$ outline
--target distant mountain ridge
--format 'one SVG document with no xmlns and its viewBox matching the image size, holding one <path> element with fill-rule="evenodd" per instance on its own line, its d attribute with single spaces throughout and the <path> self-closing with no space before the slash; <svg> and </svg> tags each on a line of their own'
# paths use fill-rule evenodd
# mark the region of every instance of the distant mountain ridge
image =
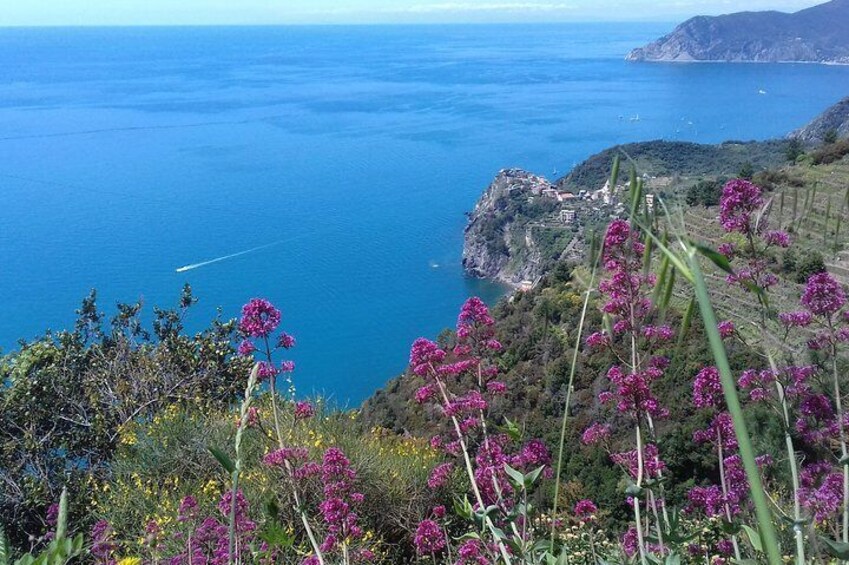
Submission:
<svg viewBox="0 0 849 565">
<path fill-rule="evenodd" d="M 825 3 L 793 13 L 773 11 L 736 13 L 718 16 L 697 16 L 681 24 L 669 34 L 643 47 L 632 50 L 625 58 L 631 61 L 677 62 L 804 62 L 838 64 L 849 64 L 849 0 L 832 0 Z"/>
</svg>

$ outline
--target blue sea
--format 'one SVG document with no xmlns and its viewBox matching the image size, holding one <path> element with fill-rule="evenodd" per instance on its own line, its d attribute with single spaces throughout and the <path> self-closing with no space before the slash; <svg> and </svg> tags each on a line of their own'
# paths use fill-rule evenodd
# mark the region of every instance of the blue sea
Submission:
<svg viewBox="0 0 849 565">
<path fill-rule="evenodd" d="M 494 301 L 504 289 L 465 277 L 460 264 L 464 215 L 500 168 L 520 166 L 551 177 L 562 174 L 591 154 L 616 143 L 660 138 L 712 142 L 730 139 L 762 139 L 785 134 L 849 93 L 849 68 L 811 65 L 655 65 L 623 62 L 625 52 L 671 30 L 671 23 L 478 26 L 0 29 L 0 347 L 14 349 L 16 340 L 72 325 L 75 308 L 91 288 L 97 288 L 101 306 L 112 312 L 117 301 L 143 300 L 147 306 L 176 304 L 183 283 L 190 282 L 201 301 L 187 320 L 191 330 L 203 328 L 216 314 L 237 317 L 241 303 L 254 296 L 268 297 L 283 310 L 285 329 L 298 338 L 296 380 L 302 393 L 323 392 L 342 404 L 357 403 L 405 367 L 410 342 L 454 324 L 459 305 L 473 293 Z"/>
</svg>

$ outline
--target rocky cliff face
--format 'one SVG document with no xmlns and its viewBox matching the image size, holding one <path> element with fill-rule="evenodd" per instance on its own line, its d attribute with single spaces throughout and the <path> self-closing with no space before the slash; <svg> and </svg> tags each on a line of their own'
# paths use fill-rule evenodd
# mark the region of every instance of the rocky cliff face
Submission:
<svg viewBox="0 0 849 565">
<path fill-rule="evenodd" d="M 516 287 L 523 281 L 535 281 L 542 273 L 541 254 L 535 241 L 530 226 L 524 225 L 516 209 L 517 203 L 526 203 L 529 198 L 541 200 L 542 190 L 554 188 L 546 179 L 518 169 L 508 169 L 500 172 L 484 193 L 471 213 L 465 232 L 463 254 L 463 265 L 466 272 L 474 276 L 499 281 Z"/>
<path fill-rule="evenodd" d="M 841 64 L 849 64 L 849 0 L 834 0 L 791 14 L 779 12 L 744 12 L 714 17 L 701 16 L 693 18 L 680 25 L 671 33 L 648 45 L 632 50 L 625 59 L 635 61 L 682 62 L 706 61 L 725 62 L 811 62 Z"/>
<path fill-rule="evenodd" d="M 807 143 L 822 143 L 828 135 L 832 132 L 836 133 L 839 138 L 849 138 L 849 96 L 828 109 L 822 114 L 805 126 L 789 134 L 789 138 L 795 138 Z"/>
</svg>

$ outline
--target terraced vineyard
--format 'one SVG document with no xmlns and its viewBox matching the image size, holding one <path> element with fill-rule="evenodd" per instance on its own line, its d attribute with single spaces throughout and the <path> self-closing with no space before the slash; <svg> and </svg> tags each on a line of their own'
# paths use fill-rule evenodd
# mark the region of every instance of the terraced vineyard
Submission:
<svg viewBox="0 0 849 565">
<path fill-rule="evenodd" d="M 811 166 L 803 165 L 788 167 L 762 177 L 770 180 L 772 190 L 766 194 L 770 200 L 768 217 L 770 228 L 781 228 L 791 233 L 795 257 L 803 259 L 816 253 L 821 254 L 828 270 L 845 284 L 849 284 L 849 156 L 832 164 Z M 718 316 L 726 318 L 748 319 L 754 329 L 760 323 L 756 297 L 738 286 L 726 283 L 724 273 L 712 265 L 705 265 Z M 714 248 L 727 239 L 717 220 L 718 207 L 685 206 L 677 213 L 689 236 Z M 781 283 L 770 292 L 770 307 L 780 312 L 798 309 L 802 285 L 783 275 Z M 777 346 L 782 331 L 777 327 L 771 329 Z M 783 252 L 776 252 L 776 268 L 780 270 Z M 690 298 L 680 289 L 675 296 L 682 301 Z"/>
</svg>

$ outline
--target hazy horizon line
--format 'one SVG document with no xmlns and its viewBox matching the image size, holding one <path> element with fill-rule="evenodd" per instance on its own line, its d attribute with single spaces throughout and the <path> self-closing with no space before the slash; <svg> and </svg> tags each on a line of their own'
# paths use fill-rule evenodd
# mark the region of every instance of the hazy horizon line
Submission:
<svg viewBox="0 0 849 565">
<path fill-rule="evenodd" d="M 570 24 L 626 24 L 641 23 L 664 24 L 675 23 L 682 20 L 641 18 L 636 19 L 583 19 L 548 21 L 460 21 L 442 22 L 436 21 L 414 22 L 298 22 L 260 23 L 120 23 L 63 24 L 55 23 L 33 24 L 6 24 L 0 23 L 0 29 L 53 28 L 156 28 L 243 27 L 352 27 L 435 26 L 514 26 L 525 25 L 540 26 Z"/>
</svg>

